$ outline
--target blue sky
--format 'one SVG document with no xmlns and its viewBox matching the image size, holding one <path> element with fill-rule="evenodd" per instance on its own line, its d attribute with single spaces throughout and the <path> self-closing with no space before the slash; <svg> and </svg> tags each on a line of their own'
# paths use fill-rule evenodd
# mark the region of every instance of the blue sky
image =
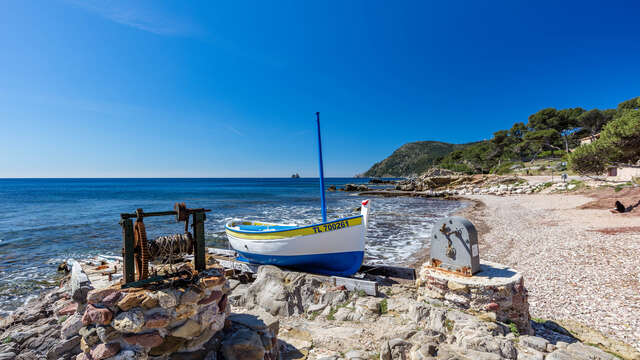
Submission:
<svg viewBox="0 0 640 360">
<path fill-rule="evenodd" d="M 459 143 L 491 138 L 493 132 L 507 127 L 544 107 L 612 108 L 622 101 L 640 94 L 640 37 L 637 19 L 638 2 L 542 1 L 440 2 L 338 1 L 238 1 L 0 1 L 0 177 L 271 177 L 300 172 L 302 176 L 317 176 L 314 112 L 321 111 L 326 176 L 350 176 L 364 171 L 407 141 L 436 140 Z"/>
</svg>

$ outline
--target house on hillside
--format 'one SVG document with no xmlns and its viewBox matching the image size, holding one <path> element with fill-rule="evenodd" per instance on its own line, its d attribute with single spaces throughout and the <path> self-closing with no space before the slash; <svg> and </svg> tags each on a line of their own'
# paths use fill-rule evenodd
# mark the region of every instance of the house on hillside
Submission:
<svg viewBox="0 0 640 360">
<path fill-rule="evenodd" d="M 580 139 L 580 145 L 584 145 L 592 143 L 594 141 L 600 137 L 600 133 L 596 133 L 598 134 L 591 135 Z"/>
<path fill-rule="evenodd" d="M 608 167 L 606 175 L 607 180 L 616 181 L 631 181 L 635 177 L 640 178 L 640 165 L 617 165 Z"/>
</svg>

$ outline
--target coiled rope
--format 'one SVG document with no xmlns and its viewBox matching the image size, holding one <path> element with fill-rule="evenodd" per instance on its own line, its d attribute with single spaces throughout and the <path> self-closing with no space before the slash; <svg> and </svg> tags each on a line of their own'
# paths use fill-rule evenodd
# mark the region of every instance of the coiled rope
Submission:
<svg viewBox="0 0 640 360">
<path fill-rule="evenodd" d="M 191 254 L 193 251 L 193 239 L 191 233 L 187 232 L 183 234 L 176 234 L 158 237 L 150 242 L 149 250 L 152 258 L 165 263 L 173 263 L 174 258 L 182 255 Z"/>
</svg>

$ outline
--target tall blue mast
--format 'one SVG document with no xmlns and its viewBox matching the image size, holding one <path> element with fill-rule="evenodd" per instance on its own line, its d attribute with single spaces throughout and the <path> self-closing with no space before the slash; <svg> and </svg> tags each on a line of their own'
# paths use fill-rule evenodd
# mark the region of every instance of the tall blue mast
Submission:
<svg viewBox="0 0 640 360">
<path fill-rule="evenodd" d="M 318 147 L 319 153 L 319 167 L 320 189 L 321 198 L 322 220 L 323 222 L 327 222 L 326 208 L 325 195 L 325 190 L 323 168 L 322 149 L 321 140 L 320 125 L 320 121 L 319 112 L 316 112 L 317 120 Z"/>
</svg>

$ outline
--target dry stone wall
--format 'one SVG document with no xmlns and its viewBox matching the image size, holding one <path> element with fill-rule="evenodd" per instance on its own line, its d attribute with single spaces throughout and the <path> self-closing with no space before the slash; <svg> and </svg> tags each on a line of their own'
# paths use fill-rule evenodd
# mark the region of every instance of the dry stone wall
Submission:
<svg viewBox="0 0 640 360">
<path fill-rule="evenodd" d="M 175 358 L 188 356 L 194 358 L 204 350 L 207 342 L 224 327 L 226 318 L 230 311 L 227 299 L 228 286 L 223 275 L 216 269 L 212 269 L 195 283 L 176 288 L 169 286 L 155 290 L 135 288 L 125 289 L 115 286 L 103 289 L 91 290 L 87 295 L 87 304 L 80 320 L 82 325 L 78 332 L 81 337 L 81 347 L 82 353 L 77 356 L 76 360 L 99 360 L 111 358 L 120 359 Z M 60 335 L 70 336 L 79 324 L 77 320 L 79 316 L 75 315 L 66 321 L 72 322 L 73 326 L 63 327 L 68 330 Z"/>
</svg>

